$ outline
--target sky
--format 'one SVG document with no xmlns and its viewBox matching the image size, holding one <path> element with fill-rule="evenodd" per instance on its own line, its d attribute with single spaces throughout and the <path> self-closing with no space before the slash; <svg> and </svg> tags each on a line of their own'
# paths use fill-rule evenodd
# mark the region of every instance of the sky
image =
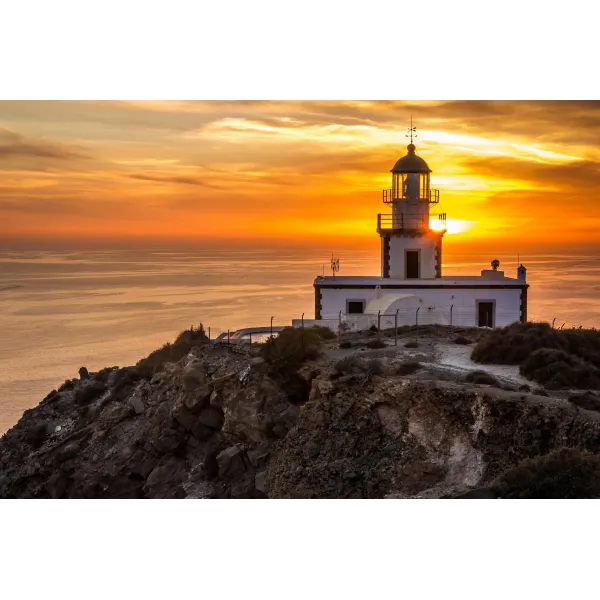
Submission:
<svg viewBox="0 0 600 600">
<path fill-rule="evenodd" d="M 592 101 L 297 101 L 5 101 L 0 103 L 0 241 L 12 242 L 104 240 L 129 242 L 156 241 L 275 244 L 294 243 L 366 246 L 377 244 L 376 215 L 390 211 L 381 201 L 383 189 L 391 187 L 391 167 L 406 151 L 406 133 L 411 117 L 417 129 L 416 148 L 432 170 L 432 187 L 440 190 L 440 203 L 433 211 L 447 213 L 448 229 L 446 240 L 457 248 L 496 247 L 511 251 L 600 247 L 600 214 L 596 209 L 600 196 L 600 102 Z"/>
</svg>

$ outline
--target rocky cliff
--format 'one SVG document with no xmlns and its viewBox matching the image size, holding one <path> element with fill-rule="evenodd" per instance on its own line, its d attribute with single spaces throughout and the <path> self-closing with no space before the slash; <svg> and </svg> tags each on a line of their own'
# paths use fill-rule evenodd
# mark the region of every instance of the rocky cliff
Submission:
<svg viewBox="0 0 600 600">
<path fill-rule="evenodd" d="M 452 497 L 477 490 L 481 497 L 498 497 L 498 478 L 526 460 L 566 447 L 594 455 L 600 451 L 600 420 L 596 412 L 584 410 L 565 400 L 515 393 L 484 386 L 429 381 L 413 381 L 400 375 L 339 374 L 326 359 L 308 363 L 299 372 L 309 392 L 304 398 L 286 392 L 285 381 L 271 376 L 264 359 L 231 353 L 224 349 L 199 344 L 177 363 L 168 363 L 151 376 L 134 367 L 110 368 L 66 382 L 30 411 L 0 440 L 0 497 L 105 498 L 321 498 Z"/>
</svg>

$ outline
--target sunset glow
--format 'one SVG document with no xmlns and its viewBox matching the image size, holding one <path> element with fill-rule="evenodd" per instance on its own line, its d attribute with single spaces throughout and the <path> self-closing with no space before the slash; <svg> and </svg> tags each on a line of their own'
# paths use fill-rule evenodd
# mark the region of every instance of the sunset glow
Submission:
<svg viewBox="0 0 600 600">
<path fill-rule="evenodd" d="M 440 203 L 431 212 L 445 212 L 452 243 L 543 244 L 558 236 L 564 244 L 595 244 L 600 218 L 595 212 L 600 178 L 600 103 L 590 102 L 160 102 L 0 102 L 0 237 L 4 239 L 134 239 L 299 241 L 304 240 L 352 240 L 354 244 L 374 243 L 377 213 L 387 211 L 381 200 L 381 189 L 391 187 L 390 168 L 406 151 L 405 129 L 412 113 L 418 132 L 417 151 L 432 168 L 432 186 L 440 190 Z"/>
</svg>

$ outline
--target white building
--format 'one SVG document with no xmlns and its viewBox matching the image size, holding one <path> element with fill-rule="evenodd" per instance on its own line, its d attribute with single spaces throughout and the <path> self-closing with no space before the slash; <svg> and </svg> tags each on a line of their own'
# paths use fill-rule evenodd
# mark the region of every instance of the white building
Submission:
<svg viewBox="0 0 600 600">
<path fill-rule="evenodd" d="M 417 154 L 411 138 L 407 154 L 396 162 L 392 170 L 392 188 L 383 191 L 383 202 L 391 208 L 391 213 L 377 215 L 377 231 L 381 239 L 381 276 L 319 276 L 314 280 L 315 296 L 315 320 L 311 324 L 326 324 L 333 328 L 343 322 L 352 328 L 361 328 L 376 324 L 386 328 L 396 325 L 435 323 L 468 326 L 502 327 L 514 322 L 525 322 L 527 318 L 527 296 L 526 269 L 520 264 L 516 278 L 506 277 L 503 271 L 498 271 L 499 261 L 492 261 L 492 270 L 481 270 L 481 275 L 469 276 L 442 275 L 442 245 L 446 222 L 446 213 L 430 215 L 430 208 L 439 202 L 439 191 L 430 189 L 430 170 L 426 162 Z"/>
</svg>

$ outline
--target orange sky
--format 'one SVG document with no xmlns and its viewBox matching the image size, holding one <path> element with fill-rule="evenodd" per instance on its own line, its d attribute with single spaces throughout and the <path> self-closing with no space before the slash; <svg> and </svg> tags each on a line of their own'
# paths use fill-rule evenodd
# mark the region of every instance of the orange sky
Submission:
<svg viewBox="0 0 600 600">
<path fill-rule="evenodd" d="M 101 239 L 237 240 L 296 241 L 366 245 L 377 242 L 376 213 L 389 211 L 381 202 L 381 190 L 391 186 L 390 167 L 407 151 L 405 134 L 411 113 L 418 131 L 417 151 L 432 168 L 432 186 L 441 190 L 438 211 L 448 214 L 448 244 L 504 247 L 508 249 L 598 244 L 600 216 L 596 208 L 600 198 L 600 102 L 483 102 L 479 101 L 417 102 L 189 102 L 0 102 L 0 239 L 38 240 Z"/>
</svg>

